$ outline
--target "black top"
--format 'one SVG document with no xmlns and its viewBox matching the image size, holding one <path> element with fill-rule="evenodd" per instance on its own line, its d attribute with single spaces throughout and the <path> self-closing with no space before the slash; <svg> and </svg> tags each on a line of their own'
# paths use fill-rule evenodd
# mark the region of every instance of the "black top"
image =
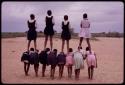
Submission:
<svg viewBox="0 0 125 85">
<path fill-rule="evenodd" d="M 47 35 L 51 35 L 49 36 L 54 35 L 53 25 L 54 27 L 54 25 L 52 21 L 53 17 L 54 16 L 50 17 L 47 17 L 46 15 L 46 26 L 44 30 L 44 34 Z"/>
<path fill-rule="evenodd" d="M 61 38 L 65 40 L 70 40 L 71 38 L 71 34 L 69 28 L 69 22 L 65 25 L 64 26 L 64 22 L 62 22 L 62 31 Z"/>
<path fill-rule="evenodd" d="M 66 62 L 66 55 L 64 53 L 60 53 L 59 55 L 58 53 L 57 59 L 57 63 L 60 64 L 65 64 Z"/>
<path fill-rule="evenodd" d="M 48 56 L 48 64 L 51 65 L 56 65 L 57 63 L 57 55 L 52 52 L 50 52 Z"/>
<path fill-rule="evenodd" d="M 29 22 L 29 19 L 28 22 L 29 31 L 35 31 L 36 27 L 35 26 L 36 20 L 33 21 L 35 22 Z"/>
<path fill-rule="evenodd" d="M 42 51 L 39 55 L 39 60 L 41 64 L 48 64 L 48 60 L 47 57 L 48 55 L 46 51 Z"/>
</svg>

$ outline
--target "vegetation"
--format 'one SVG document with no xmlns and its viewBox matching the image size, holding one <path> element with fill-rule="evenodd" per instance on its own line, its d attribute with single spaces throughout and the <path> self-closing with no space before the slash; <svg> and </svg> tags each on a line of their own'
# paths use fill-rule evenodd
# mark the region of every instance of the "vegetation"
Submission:
<svg viewBox="0 0 125 85">
<path fill-rule="evenodd" d="M 90 39 L 95 40 L 99 40 L 95 37 L 117 37 L 118 38 L 123 37 L 123 33 L 113 32 L 111 32 L 107 33 L 104 32 L 100 33 L 92 33 L 92 38 Z M 9 38 L 22 37 L 26 37 L 27 36 L 27 32 L 2 32 L 2 38 Z M 74 33 L 74 30 L 71 30 L 72 38 L 75 39 L 79 39 L 78 34 L 79 33 Z M 44 33 L 41 31 L 40 30 L 37 34 L 38 37 L 44 37 Z M 60 38 L 61 37 L 61 33 L 58 33 L 56 31 L 54 37 L 56 38 Z"/>
</svg>

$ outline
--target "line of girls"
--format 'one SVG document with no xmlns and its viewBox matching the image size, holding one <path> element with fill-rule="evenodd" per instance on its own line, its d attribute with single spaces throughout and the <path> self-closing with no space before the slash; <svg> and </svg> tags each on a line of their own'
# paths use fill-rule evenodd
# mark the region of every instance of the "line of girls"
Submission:
<svg viewBox="0 0 125 85">
<path fill-rule="evenodd" d="M 52 52 L 53 46 L 53 39 L 54 31 L 53 26 L 55 25 L 54 18 L 52 14 L 52 11 L 50 10 L 47 11 L 47 16 L 45 18 L 46 27 L 45 27 L 44 31 L 45 39 L 44 44 L 44 48 L 45 50 L 47 43 L 49 37 L 50 39 L 50 49 Z M 83 19 L 81 20 L 80 27 L 79 37 L 80 37 L 79 41 L 79 45 L 77 46 L 81 46 L 83 39 L 85 38 L 87 42 L 89 49 L 90 47 L 90 52 L 91 52 L 90 37 L 91 37 L 90 28 L 90 23 L 89 21 L 86 13 L 83 14 Z M 32 14 L 30 15 L 30 19 L 27 21 L 29 30 L 28 31 L 27 36 L 28 42 L 27 51 L 29 51 L 30 44 L 33 39 L 34 43 L 34 47 L 36 51 L 37 50 L 36 47 L 37 49 L 36 39 L 37 41 L 37 36 L 36 27 L 37 29 L 36 23 L 35 16 L 36 15 Z M 70 23 L 68 19 L 68 15 L 64 15 L 64 20 L 62 22 L 62 31 L 61 35 L 62 43 L 61 51 L 63 52 L 65 42 L 66 40 L 67 46 L 67 51 L 68 53 L 69 45 L 69 41 L 71 38 L 70 27 Z"/>
<path fill-rule="evenodd" d="M 93 77 L 94 68 L 97 67 L 97 60 L 95 52 L 93 50 L 90 54 L 90 48 L 88 47 L 86 47 L 86 53 L 83 49 L 82 51 L 82 47 L 78 47 L 78 48 L 74 53 L 72 48 L 69 48 L 68 53 L 65 54 L 64 52 L 57 53 L 57 49 L 53 49 L 53 51 L 50 50 L 50 48 L 47 48 L 42 51 L 39 54 L 37 49 L 35 52 L 34 48 L 30 48 L 30 51 L 25 52 L 22 54 L 21 61 L 24 62 L 24 71 L 26 76 L 28 76 L 28 72 L 30 67 L 30 65 L 34 65 L 34 69 L 36 77 L 38 76 L 39 63 L 42 64 L 42 77 L 45 77 L 46 66 L 51 65 L 50 74 L 50 78 L 53 79 L 54 79 L 55 70 L 58 65 L 59 69 L 59 79 L 61 79 L 63 74 L 64 68 L 65 65 L 67 67 L 68 77 L 68 78 L 72 78 L 72 67 L 74 66 L 75 75 L 75 79 L 78 80 L 79 80 L 80 70 L 84 68 L 84 60 L 86 59 L 88 67 L 88 78 L 90 79 L 94 78 Z"/>
</svg>

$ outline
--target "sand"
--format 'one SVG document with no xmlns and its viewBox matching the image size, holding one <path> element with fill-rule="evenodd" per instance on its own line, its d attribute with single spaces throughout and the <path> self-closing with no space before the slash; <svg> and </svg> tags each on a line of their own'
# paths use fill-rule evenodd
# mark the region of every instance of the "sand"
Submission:
<svg viewBox="0 0 125 85">
<path fill-rule="evenodd" d="M 124 78 L 123 73 L 124 75 L 124 65 L 123 50 L 123 38 L 99 38 L 98 37 L 99 41 L 95 41 L 91 40 L 91 43 L 92 49 L 96 52 L 98 61 L 98 68 L 96 68 L 95 67 L 93 80 L 89 80 L 88 77 L 87 65 L 85 61 L 84 63 L 85 67 L 83 70 L 82 68 L 80 74 L 80 78 L 79 80 L 75 80 L 74 77 L 74 66 L 73 69 L 72 79 L 68 79 L 67 74 L 67 69 L 65 66 L 64 71 L 63 77 L 60 81 L 58 78 L 58 76 L 59 70 L 58 72 L 58 67 L 56 67 L 55 78 L 54 80 L 51 80 L 49 76 L 50 76 L 50 66 L 47 66 L 47 67 L 45 75 L 47 76 L 43 77 L 41 75 L 42 69 L 42 65 L 40 64 L 39 68 L 38 77 L 35 77 L 35 74 L 33 64 L 30 68 L 29 72 L 29 76 L 25 76 L 23 67 L 23 63 L 19 60 L 21 60 L 21 56 L 24 51 L 26 51 L 27 43 L 27 41 L 25 37 L 18 37 L 16 38 L 9 38 L 3 39 L 2 37 L 1 56 L 1 79 L 2 83 L 13 84 L 17 83 L 18 84 L 44 84 L 48 83 L 49 84 L 61 83 L 84 84 L 107 84 L 112 83 L 114 84 L 123 83 Z M 61 49 L 61 39 L 54 38 L 54 48 L 58 49 L 59 52 Z M 37 46 L 40 51 L 44 49 L 43 48 L 44 38 L 38 38 L 37 41 Z M 78 39 L 72 39 L 70 42 L 70 47 L 73 47 L 71 48 L 76 49 L 78 45 L 79 41 Z M 85 49 L 86 45 L 87 47 L 86 41 L 83 41 L 83 48 Z M 33 42 L 32 41 L 31 46 L 33 46 Z M 49 47 L 49 43 L 50 45 L 49 41 L 47 47 Z M 65 53 L 66 51 L 66 45 L 65 47 Z"/>
</svg>

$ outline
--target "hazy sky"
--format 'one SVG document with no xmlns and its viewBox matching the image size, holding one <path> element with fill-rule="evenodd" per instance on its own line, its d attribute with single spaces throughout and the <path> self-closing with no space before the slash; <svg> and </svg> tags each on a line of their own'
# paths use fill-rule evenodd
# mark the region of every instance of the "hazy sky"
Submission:
<svg viewBox="0 0 125 85">
<path fill-rule="evenodd" d="M 123 34 L 124 24 L 124 5 L 122 2 L 106 1 L 108 2 L 100 1 L 102 2 L 93 1 L 95 2 L 89 1 L 90 2 L 81 1 L 77 2 L 75 1 L 63 2 L 65 1 L 54 2 L 46 1 L 48 2 L 43 1 L 45 2 L 16 2 L 12 1 L 14 2 L 3 2 L 2 5 L 2 32 L 24 32 L 28 30 L 27 21 L 29 19 L 29 15 L 32 13 L 35 14 L 37 23 L 37 31 L 43 31 L 45 27 L 45 16 L 48 14 L 46 13 L 48 9 L 51 9 L 55 20 L 55 24 L 54 28 L 57 32 L 61 32 L 62 31 L 61 27 L 61 23 L 63 19 L 63 17 L 66 13 L 69 17 L 69 20 L 71 24 L 71 27 L 75 29 L 73 30 L 78 33 L 80 29 L 80 22 L 83 18 L 83 13 L 87 13 L 88 15 L 88 19 L 90 20 L 91 24 L 91 28 L 90 28 L 92 33 L 95 32 L 106 32 L 113 31 L 122 32 Z"/>
</svg>

